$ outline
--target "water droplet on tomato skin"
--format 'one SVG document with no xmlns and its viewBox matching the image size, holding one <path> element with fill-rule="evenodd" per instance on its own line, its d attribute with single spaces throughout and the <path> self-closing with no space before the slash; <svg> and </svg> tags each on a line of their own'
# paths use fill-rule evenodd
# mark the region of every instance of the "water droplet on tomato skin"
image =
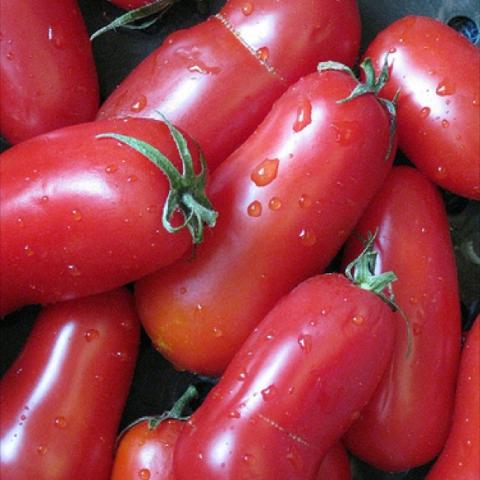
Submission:
<svg viewBox="0 0 480 480">
<path fill-rule="evenodd" d="M 260 391 L 262 397 L 264 401 L 267 401 L 271 399 L 276 396 L 278 392 L 275 386 L 273 385 L 271 385 L 266 388 Z"/>
<path fill-rule="evenodd" d="M 82 213 L 77 209 L 73 209 L 72 212 L 72 216 L 75 221 L 81 221 L 83 217 Z"/>
<path fill-rule="evenodd" d="M 137 113 L 143 110 L 144 110 L 147 105 L 147 100 L 146 96 L 142 94 L 131 104 L 130 109 L 133 112 Z"/>
<path fill-rule="evenodd" d="M 420 118 L 424 119 L 428 117 L 430 115 L 431 111 L 432 110 L 428 107 L 423 107 L 420 111 Z"/>
<path fill-rule="evenodd" d="M 42 445 L 39 445 L 36 450 L 39 455 L 44 456 L 47 452 L 47 447 Z"/>
<path fill-rule="evenodd" d="M 306 353 L 310 353 L 312 351 L 312 347 L 313 343 L 311 335 L 309 335 L 305 334 L 298 337 L 297 341 L 302 351 Z"/>
<path fill-rule="evenodd" d="M 94 329 L 89 329 L 85 331 L 84 336 L 85 340 L 88 342 L 90 342 L 98 338 L 100 334 L 98 330 Z"/>
<path fill-rule="evenodd" d="M 256 462 L 256 459 L 254 455 L 250 454 L 247 453 L 242 456 L 242 460 L 246 463 L 252 464 Z"/>
<path fill-rule="evenodd" d="M 268 204 L 270 209 L 275 211 L 280 209 L 282 207 L 282 203 L 280 199 L 277 197 L 272 197 L 269 202 L 269 204 Z"/>
<path fill-rule="evenodd" d="M 254 201 L 248 205 L 247 210 L 248 215 L 252 217 L 258 217 L 261 215 L 262 211 L 262 206 L 260 202 L 258 201 Z"/>
<path fill-rule="evenodd" d="M 440 82 L 437 86 L 436 90 L 436 94 L 440 96 L 447 96 L 452 95 L 455 93 L 456 89 L 456 85 L 453 83 L 445 79 Z"/>
<path fill-rule="evenodd" d="M 270 54 L 268 47 L 264 46 L 265 47 L 261 47 L 256 50 L 256 56 L 262 61 L 267 61 L 267 60 L 269 57 L 269 52 Z"/>
<path fill-rule="evenodd" d="M 81 273 L 76 265 L 72 264 L 68 264 L 70 265 L 67 265 L 67 270 L 69 274 L 73 277 L 78 277 L 82 274 Z"/>
<path fill-rule="evenodd" d="M 228 416 L 229 418 L 233 418 L 237 419 L 241 418 L 241 416 L 240 412 L 236 410 L 233 410 L 228 412 Z"/>
<path fill-rule="evenodd" d="M 365 319 L 362 315 L 358 314 L 352 317 L 352 321 L 355 325 L 360 326 L 364 324 Z"/>
<path fill-rule="evenodd" d="M 312 107 L 311 102 L 307 99 L 303 99 L 297 109 L 295 121 L 293 125 L 293 129 L 295 132 L 299 132 L 309 125 L 312 121 Z"/>
<path fill-rule="evenodd" d="M 35 253 L 33 249 L 32 249 L 30 245 L 25 245 L 24 248 L 25 254 L 29 257 L 31 257 L 35 255 Z"/>
<path fill-rule="evenodd" d="M 308 228 L 302 228 L 298 236 L 302 244 L 303 245 L 309 247 L 314 246 L 317 240 L 317 239 L 314 231 Z"/>
<path fill-rule="evenodd" d="M 66 428 L 67 424 L 67 422 L 66 418 L 62 416 L 57 416 L 54 421 L 54 425 L 58 428 L 62 429 Z"/>
<path fill-rule="evenodd" d="M 252 14 L 254 10 L 254 5 L 250 2 L 245 2 L 242 7 L 242 13 L 246 16 L 248 16 Z"/>
<path fill-rule="evenodd" d="M 138 478 L 141 480 L 149 480 L 151 476 L 151 474 L 150 470 L 145 468 L 146 469 L 143 469 L 139 470 L 138 474 Z"/>
<path fill-rule="evenodd" d="M 49 199 L 50 198 L 46 195 L 45 195 L 41 197 L 40 202 L 44 204 L 48 203 Z"/>
<path fill-rule="evenodd" d="M 447 170 L 444 166 L 440 165 L 436 168 L 435 173 L 435 177 L 439 179 L 442 179 L 446 177 L 447 175 Z"/>
<path fill-rule="evenodd" d="M 265 186 L 269 184 L 277 177 L 278 173 L 279 161 L 277 158 L 271 159 L 267 158 L 257 165 L 254 170 L 251 174 L 251 179 L 257 186 L 261 187 Z"/>
<path fill-rule="evenodd" d="M 114 164 L 111 164 L 106 167 L 105 168 L 106 173 L 110 174 L 114 173 L 118 170 L 118 166 Z"/>
<path fill-rule="evenodd" d="M 302 208 L 309 208 L 312 204 L 312 199 L 306 194 L 302 194 L 299 199 L 298 202 L 299 206 Z"/>
<path fill-rule="evenodd" d="M 448 128 L 450 124 L 448 120 L 447 119 L 443 119 L 441 123 L 443 128 Z"/>
<path fill-rule="evenodd" d="M 351 144 L 358 136 L 359 126 L 357 122 L 345 121 L 331 123 L 331 127 L 335 134 L 335 140 L 339 145 L 346 146 Z"/>
</svg>

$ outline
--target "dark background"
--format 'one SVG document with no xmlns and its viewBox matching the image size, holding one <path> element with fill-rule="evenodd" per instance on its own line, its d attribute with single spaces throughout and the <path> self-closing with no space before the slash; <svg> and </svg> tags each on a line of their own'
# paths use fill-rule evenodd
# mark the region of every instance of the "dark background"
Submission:
<svg viewBox="0 0 480 480">
<path fill-rule="evenodd" d="M 93 41 L 93 47 L 100 83 L 102 100 L 146 56 L 161 43 L 164 37 L 176 29 L 188 27 L 203 20 L 220 9 L 226 0 L 181 0 L 170 8 L 157 23 L 143 31 L 122 29 L 104 34 Z M 169 408 L 190 383 L 195 383 L 204 397 L 216 380 L 177 372 L 152 348 L 147 337 L 143 333 L 140 354 L 132 387 L 122 421 L 121 429 L 140 416 L 159 414 Z M 359 0 L 363 24 L 362 51 L 379 31 L 398 18 L 408 14 L 428 15 L 467 31 L 475 44 L 480 45 L 480 40 L 476 26 L 480 26 L 480 7 L 477 0 Z M 480 307 L 480 268 L 466 252 L 469 244 L 480 256 L 480 203 L 467 200 L 444 192 L 458 265 L 464 329 L 468 329 Z M 39 307 L 32 306 L 10 315 L 0 325 L 0 374 L 4 373 L 21 349 L 34 322 Z M 90 34 L 104 26 L 123 12 L 104 0 L 79 0 Z M 377 471 L 353 458 L 354 480 L 419 480 L 424 478 L 429 465 L 399 474 L 389 474 Z M 396 159 L 396 163 L 408 163 L 400 153 Z"/>
</svg>

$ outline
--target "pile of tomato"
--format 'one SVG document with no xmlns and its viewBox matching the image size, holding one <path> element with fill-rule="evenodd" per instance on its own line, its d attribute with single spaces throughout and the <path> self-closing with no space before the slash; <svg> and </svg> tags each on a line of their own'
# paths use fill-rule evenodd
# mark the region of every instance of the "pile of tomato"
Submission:
<svg viewBox="0 0 480 480">
<path fill-rule="evenodd" d="M 143 480 L 343 480 L 361 478 L 361 468 L 377 473 L 418 471 L 429 480 L 471 480 L 480 478 L 480 321 L 474 310 L 462 316 L 457 266 L 445 199 L 471 205 L 480 200 L 480 50 L 467 37 L 432 17 L 409 15 L 392 22 L 361 52 L 362 21 L 356 0 L 228 0 L 206 20 L 170 34 L 110 92 L 103 96 L 85 20 L 76 0 L 24 0 L 0 3 L 0 132 L 8 144 L 0 155 L 0 314 L 12 332 L 33 312 L 37 318 L 21 352 L 0 381 L 0 477 L 10 480 L 138 479 Z M 173 399 L 166 412 L 142 409 L 149 417 L 129 418 L 127 399 L 132 397 L 132 379 L 150 374 L 147 363 L 137 360 L 149 343 L 171 367 L 170 375 L 192 383 L 185 391 L 171 391 L 171 380 L 148 386 L 150 393 Z M 111 2 L 135 15 L 137 28 L 143 11 L 167 12 L 176 0 Z M 461 246 L 472 263 L 480 264 L 473 239 Z"/>
</svg>

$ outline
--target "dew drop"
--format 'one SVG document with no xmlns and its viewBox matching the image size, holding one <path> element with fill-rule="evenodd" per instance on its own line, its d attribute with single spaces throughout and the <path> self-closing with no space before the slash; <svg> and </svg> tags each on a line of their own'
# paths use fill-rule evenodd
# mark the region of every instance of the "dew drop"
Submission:
<svg viewBox="0 0 480 480">
<path fill-rule="evenodd" d="M 420 111 L 420 117 L 423 119 L 427 118 L 430 114 L 431 113 L 431 109 L 428 107 L 423 107 Z"/>
<path fill-rule="evenodd" d="M 239 380 L 237 381 L 245 381 L 247 377 L 247 373 L 243 371 L 241 372 L 240 372 L 237 379 Z"/>
<path fill-rule="evenodd" d="M 445 79 L 440 82 L 437 87 L 436 90 L 437 95 L 442 96 L 446 96 L 454 94 L 456 90 L 456 85 L 453 83 Z"/>
<path fill-rule="evenodd" d="M 99 334 L 98 330 L 94 329 L 89 329 L 85 331 L 84 336 L 84 337 L 87 342 L 90 342 L 98 338 L 100 334 Z"/>
<path fill-rule="evenodd" d="M 345 146 L 351 144 L 357 137 L 357 132 L 359 128 L 358 122 L 344 121 L 339 122 L 331 123 L 331 128 L 335 131 L 335 140 L 339 145 Z"/>
<path fill-rule="evenodd" d="M 264 46 L 257 49 L 256 52 L 257 57 L 262 61 L 267 61 L 267 60 L 269 56 L 269 51 L 268 47 Z"/>
<path fill-rule="evenodd" d="M 302 351 L 306 353 L 310 353 L 312 349 L 312 345 L 313 343 L 311 335 L 302 335 L 298 337 L 298 343 Z"/>
<path fill-rule="evenodd" d="M 265 186 L 269 184 L 277 177 L 278 171 L 279 161 L 277 158 L 273 159 L 269 159 L 267 158 L 255 167 L 255 168 L 251 175 L 251 180 L 258 186 Z"/>
<path fill-rule="evenodd" d="M 392 54 L 396 52 L 398 50 L 394 47 L 392 47 L 387 51 Z"/>
<path fill-rule="evenodd" d="M 316 243 L 317 239 L 315 234 L 314 231 L 308 228 L 304 228 L 300 231 L 299 236 L 299 238 L 301 242 L 304 246 L 310 247 L 314 245 Z"/>
<path fill-rule="evenodd" d="M 35 253 L 32 248 L 28 245 L 25 245 L 24 248 L 25 254 L 29 257 L 30 257 L 36 254 Z"/>
<path fill-rule="evenodd" d="M 238 419 L 241 418 L 241 415 L 239 411 L 237 410 L 233 410 L 228 412 L 228 417 L 230 418 L 234 418 Z"/>
<path fill-rule="evenodd" d="M 275 386 L 273 385 L 271 385 L 266 388 L 262 390 L 260 392 L 264 401 L 267 401 L 274 397 L 277 393 L 277 390 Z"/>
<path fill-rule="evenodd" d="M 445 167 L 441 165 L 436 168 L 435 173 L 436 178 L 437 178 L 441 179 L 446 177 L 447 175 L 447 171 Z"/>
<path fill-rule="evenodd" d="M 447 119 L 443 119 L 441 123 L 443 128 L 448 128 L 450 124 L 448 120 Z"/>
<path fill-rule="evenodd" d="M 410 297 L 409 301 L 411 305 L 417 305 L 418 303 L 418 298 L 414 296 Z"/>
<path fill-rule="evenodd" d="M 145 468 L 146 469 L 143 469 L 139 470 L 138 475 L 139 479 L 142 480 L 149 480 L 151 476 L 150 470 Z"/>
<path fill-rule="evenodd" d="M 48 447 L 40 445 L 42 446 L 38 446 L 36 450 L 39 455 L 44 456 L 47 452 L 47 448 Z"/>
<path fill-rule="evenodd" d="M 114 164 L 109 164 L 105 169 L 106 173 L 110 173 L 108 174 L 114 173 L 118 170 L 118 166 Z"/>
<path fill-rule="evenodd" d="M 25 224 L 23 218 L 19 217 L 17 219 L 17 224 L 20 228 L 24 228 L 25 226 Z"/>
<path fill-rule="evenodd" d="M 127 182 L 130 183 L 135 183 L 137 180 L 138 179 L 137 176 L 133 175 L 131 175 L 127 177 Z"/>
<path fill-rule="evenodd" d="M 272 210 L 278 210 L 281 208 L 282 204 L 281 200 L 277 197 L 272 197 L 269 202 L 269 208 Z"/>
<path fill-rule="evenodd" d="M 40 202 L 44 204 L 48 203 L 49 199 L 49 197 L 45 195 L 41 197 Z"/>
<path fill-rule="evenodd" d="M 146 209 L 148 213 L 156 213 L 157 211 L 157 205 L 149 205 Z"/>
<path fill-rule="evenodd" d="M 62 429 L 66 428 L 67 424 L 66 418 L 62 416 L 57 416 L 54 421 L 54 425 L 58 428 Z"/>
<path fill-rule="evenodd" d="M 14 53 L 12 51 L 8 51 L 6 56 L 7 60 L 12 61 L 15 57 Z"/>
<path fill-rule="evenodd" d="M 72 216 L 75 221 L 81 221 L 83 217 L 82 213 L 77 209 L 73 209 L 72 212 Z"/>
<path fill-rule="evenodd" d="M 68 272 L 71 276 L 76 277 L 80 276 L 81 274 L 77 266 L 73 264 L 68 264 L 67 267 Z"/>
<path fill-rule="evenodd" d="M 298 132 L 302 130 L 311 123 L 312 119 L 312 107 L 311 102 L 307 99 L 303 99 L 297 109 L 295 121 L 293 125 L 293 131 Z"/>
<path fill-rule="evenodd" d="M 245 454 L 244 456 L 243 454 L 242 460 L 247 463 L 253 464 L 256 460 L 254 456 L 250 454 Z"/>
<path fill-rule="evenodd" d="M 254 217 L 258 217 L 261 215 L 262 211 L 262 206 L 260 202 L 255 200 L 256 201 L 254 201 L 248 205 L 247 210 L 248 215 Z"/>
<path fill-rule="evenodd" d="M 359 314 L 357 314 L 352 317 L 352 321 L 355 325 L 360 326 L 364 323 L 364 319 L 365 320 L 363 316 Z"/>
<path fill-rule="evenodd" d="M 27 416 L 26 418 L 26 415 L 22 414 L 20 417 L 21 422 L 22 421 L 26 420 Z"/>
<path fill-rule="evenodd" d="M 302 194 L 299 199 L 298 202 L 299 206 L 302 208 L 309 208 L 312 204 L 312 199 L 306 194 Z"/>
<path fill-rule="evenodd" d="M 254 5 L 250 2 L 245 2 L 243 6 L 242 7 L 242 13 L 246 16 L 248 16 L 252 14 L 254 9 Z"/>
<path fill-rule="evenodd" d="M 213 332 L 214 336 L 218 338 L 222 336 L 223 336 L 223 332 L 220 328 L 216 327 L 213 327 Z"/>
<path fill-rule="evenodd" d="M 147 103 L 147 99 L 145 95 L 141 95 L 131 104 L 130 109 L 131 111 L 136 113 L 142 111 L 146 107 Z"/>
</svg>

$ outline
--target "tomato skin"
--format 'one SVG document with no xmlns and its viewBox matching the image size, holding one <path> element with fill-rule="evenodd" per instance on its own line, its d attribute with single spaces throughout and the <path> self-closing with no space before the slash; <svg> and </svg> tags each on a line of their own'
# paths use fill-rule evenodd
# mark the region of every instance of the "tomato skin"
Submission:
<svg viewBox="0 0 480 480">
<path fill-rule="evenodd" d="M 349 458 L 346 451 L 341 442 L 337 442 L 337 444 L 328 451 L 321 464 L 317 474 L 316 480 L 352 480 L 352 476 Z"/>
<path fill-rule="evenodd" d="M 0 65 L 0 132 L 10 143 L 17 143 L 40 134 L 69 125 L 93 120 L 99 107 L 99 91 L 95 66 L 88 34 L 76 0 L 20 0 L 15 2 L 5 1 L 0 3 L 0 28 L 2 35 L 0 42 L 1 60 Z"/>
<path fill-rule="evenodd" d="M 345 445 L 352 452 L 366 462 L 386 471 L 403 471 L 426 463 L 437 455 L 445 442 L 451 420 L 461 341 L 460 303 L 455 262 L 448 221 L 443 202 L 437 190 L 426 177 L 413 168 L 401 166 L 393 169 L 380 191 L 368 208 L 346 245 L 344 262 L 348 263 L 358 255 L 364 246 L 359 240 L 378 229 L 374 247 L 378 252 L 377 269 L 394 271 L 399 279 L 393 285 L 396 301 L 406 314 L 412 328 L 411 351 L 407 358 L 407 332 L 401 316 L 397 314 L 397 340 L 392 363 L 374 396 L 345 437 Z"/>
<path fill-rule="evenodd" d="M 149 419 L 144 419 L 130 428 L 121 438 L 115 457 L 111 480 L 129 480 L 133 479 L 164 480 L 174 480 L 173 473 L 173 452 L 179 435 L 184 425 L 184 421 L 173 419 L 166 419 L 161 422 L 153 429 L 149 427 Z"/>
<path fill-rule="evenodd" d="M 303 480 L 316 478 L 321 461 L 350 425 L 373 393 L 391 357 L 395 330 L 392 312 L 386 304 L 372 293 L 358 288 L 340 274 L 313 277 L 302 283 L 276 305 L 246 341 L 230 364 L 219 382 L 186 424 L 178 440 L 174 455 L 174 471 L 177 479 L 208 480 L 231 478 L 245 478 Z"/>
<path fill-rule="evenodd" d="M 118 7 L 126 10 L 130 10 L 142 7 L 143 6 L 153 3 L 155 3 L 155 0 L 109 0 L 110 2 Z"/>
<path fill-rule="evenodd" d="M 478 156 L 480 145 L 480 51 L 463 36 L 451 28 L 432 18 L 415 16 L 407 16 L 391 24 L 375 38 L 364 55 L 373 59 L 377 69 L 381 68 L 386 54 L 389 52 L 391 78 L 380 93 L 390 98 L 400 89 L 398 104 L 398 130 L 399 148 L 404 151 L 410 160 L 434 182 L 446 189 L 463 196 L 480 200 L 480 166 Z"/>
<path fill-rule="evenodd" d="M 58 304 L 42 311 L 22 353 L 6 373 L 0 384 L 1 477 L 11 480 L 22 480 L 29 478 L 40 480 L 83 480 L 87 478 L 99 480 L 109 479 L 116 433 L 133 374 L 138 347 L 140 330 L 131 295 L 124 289 L 105 294 Z"/>
<path fill-rule="evenodd" d="M 467 337 L 466 343 L 463 349 L 458 377 L 454 411 L 451 429 L 444 448 L 427 476 L 427 480 L 477 480 L 480 473 L 480 392 L 479 388 L 480 382 L 480 316 L 477 316 L 474 324 Z"/>
<path fill-rule="evenodd" d="M 174 234 L 168 233 L 162 225 L 162 210 L 169 188 L 167 177 L 144 156 L 112 139 L 95 139 L 96 134 L 111 132 L 123 133 L 151 143 L 168 156 L 177 167 L 181 169 L 180 158 L 165 124 L 147 118 L 94 122 L 66 128 L 41 136 L 13 147 L 0 156 L 0 165 L 2 214 L 1 218 L 0 261 L 2 272 L 0 279 L 0 311 L 2 315 L 24 305 L 34 303 L 49 303 L 102 292 L 121 286 L 157 269 L 181 256 L 192 244 L 190 233 L 186 229 Z M 198 160 L 196 149 L 191 142 L 193 156 Z"/>
<path fill-rule="evenodd" d="M 141 321 L 154 344 L 176 367 L 213 375 L 220 374 L 254 328 L 280 298 L 301 281 L 327 267 L 345 240 L 391 168 L 391 159 L 385 160 L 389 139 L 389 121 L 387 113 L 371 93 L 341 105 L 335 102 L 347 96 L 357 83 L 350 76 L 342 72 L 327 71 L 310 75 L 302 79 L 285 93 L 253 135 L 212 174 L 209 196 L 219 215 L 215 230 L 196 251 L 194 258 L 184 259 L 165 269 L 139 281 L 136 286 L 136 299 Z M 270 174 L 261 175 L 265 160 Z"/>
<path fill-rule="evenodd" d="M 208 164 L 212 170 L 246 140 L 269 111 L 274 101 L 299 77 L 313 71 L 319 61 L 333 59 L 352 65 L 359 53 L 360 23 L 358 8 L 354 0 L 298 0 L 294 2 L 277 2 L 273 0 L 257 0 L 253 2 L 229 0 L 219 14 L 189 29 L 176 32 L 170 36 L 127 77 L 102 105 L 97 118 L 130 116 L 157 117 L 159 111 L 197 140 L 204 150 Z"/>
</svg>

